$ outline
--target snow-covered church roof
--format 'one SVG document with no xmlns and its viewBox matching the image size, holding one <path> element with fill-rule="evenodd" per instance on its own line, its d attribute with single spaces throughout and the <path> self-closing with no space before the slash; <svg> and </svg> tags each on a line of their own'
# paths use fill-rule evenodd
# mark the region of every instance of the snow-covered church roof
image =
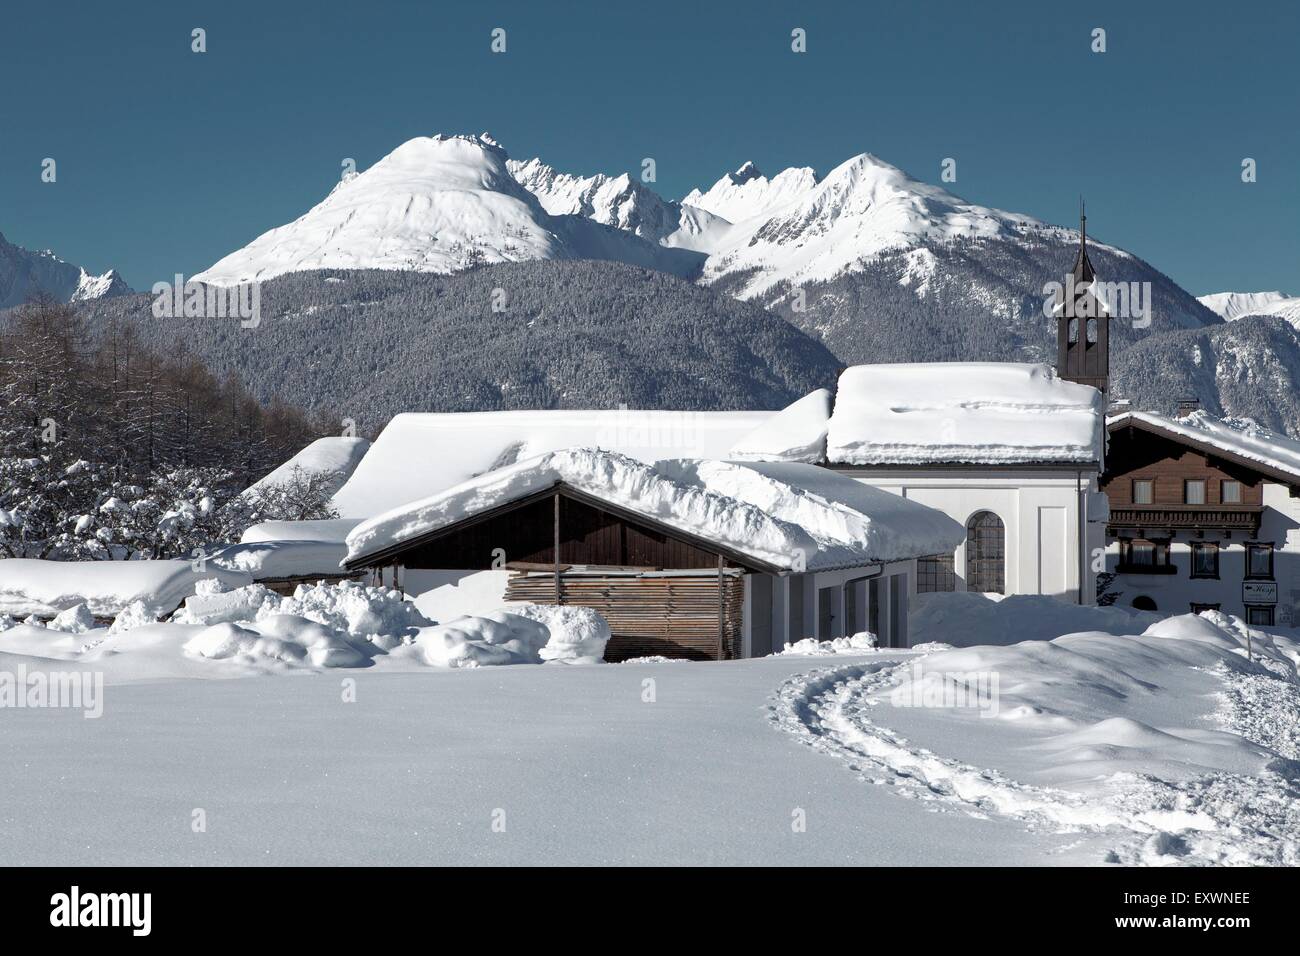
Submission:
<svg viewBox="0 0 1300 956">
<path fill-rule="evenodd" d="M 776 569 L 801 570 L 860 566 L 953 550 L 965 534 L 959 525 L 927 507 L 883 492 L 854 498 L 853 481 L 812 466 L 785 465 L 786 472 L 736 463 L 680 461 L 650 465 L 619 453 L 591 448 L 571 448 L 547 453 L 482 474 L 432 496 L 398 507 L 359 524 L 348 536 L 348 564 L 352 566 L 480 514 L 562 485 L 655 523 L 704 540 L 721 549 Z M 816 488 L 800 487 L 803 480 L 818 483 Z"/>
<path fill-rule="evenodd" d="M 1183 417 L 1175 419 L 1152 412 L 1132 411 L 1109 418 L 1106 423 L 1111 431 L 1128 426 L 1134 426 L 1162 433 L 1212 452 L 1217 452 L 1274 473 L 1274 477 L 1290 482 L 1300 483 L 1300 442 L 1269 432 L 1250 419 L 1221 419 L 1204 410 L 1199 409 Z"/>
<path fill-rule="evenodd" d="M 1103 459 L 1104 399 L 1097 389 L 1060 379 L 1054 369 L 1044 364 L 958 363 L 861 365 L 849 368 L 840 377 L 834 411 L 829 422 L 826 459 L 831 463 L 848 465 L 1011 464 L 1097 464 Z"/>
</svg>

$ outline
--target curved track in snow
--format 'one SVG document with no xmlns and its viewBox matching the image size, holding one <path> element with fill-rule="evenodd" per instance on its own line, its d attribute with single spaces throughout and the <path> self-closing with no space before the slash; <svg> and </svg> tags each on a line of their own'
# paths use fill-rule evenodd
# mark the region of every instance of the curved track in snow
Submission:
<svg viewBox="0 0 1300 956">
<path fill-rule="evenodd" d="M 805 744 L 844 762 L 864 783 L 893 787 L 898 796 L 930 802 L 936 811 L 960 811 L 977 818 L 1010 818 L 1031 829 L 1064 834 L 1094 833 L 1112 835 L 1115 842 L 1098 862 L 1161 865 L 1300 865 L 1300 766 L 1293 762 L 1300 753 L 1300 691 L 1295 684 L 1224 673 L 1223 705 L 1215 716 L 1229 730 L 1276 750 L 1284 758 L 1261 777 L 1218 772 L 1187 781 L 1167 781 L 1145 774 L 1119 773 L 1108 779 L 1102 794 L 1024 784 L 995 769 L 978 767 L 918 746 L 876 720 L 886 712 L 878 693 L 899 684 L 898 671 L 912 659 L 859 662 L 798 675 L 782 683 L 770 707 L 773 723 Z"/>
</svg>

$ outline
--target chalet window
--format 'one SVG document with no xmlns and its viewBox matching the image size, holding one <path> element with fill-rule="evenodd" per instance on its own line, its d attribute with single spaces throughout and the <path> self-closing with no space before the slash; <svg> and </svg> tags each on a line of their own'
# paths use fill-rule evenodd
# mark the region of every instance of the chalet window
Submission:
<svg viewBox="0 0 1300 956">
<path fill-rule="evenodd" d="M 1205 542 L 1192 542 L 1191 549 L 1192 553 L 1191 578 L 1219 578 L 1219 547 L 1217 543 Z"/>
<path fill-rule="evenodd" d="M 1184 502 L 1189 505 L 1202 505 L 1206 503 L 1206 483 L 1204 479 L 1187 479 L 1184 483 Z"/>
<path fill-rule="evenodd" d="M 1130 573 L 1169 573 L 1174 569 L 1170 563 L 1170 550 L 1168 541 L 1154 541 L 1142 539 L 1121 539 L 1121 554 L 1120 571 Z"/>
<path fill-rule="evenodd" d="M 1134 504 L 1143 505 L 1148 505 L 1153 503 L 1153 483 L 1152 479 L 1133 479 L 1132 498 Z"/>
<path fill-rule="evenodd" d="M 1270 627 L 1274 626 L 1274 608 L 1271 606 L 1247 606 L 1247 623 L 1252 626 L 1257 626 Z"/>
<path fill-rule="evenodd" d="M 1221 503 L 1226 504 L 1240 504 L 1242 501 L 1241 485 L 1240 481 L 1224 479 L 1221 484 Z"/>
<path fill-rule="evenodd" d="M 1196 603 L 1194 602 L 1190 604 L 1190 609 L 1192 614 L 1199 614 L 1210 611 L 1219 611 L 1221 606 L 1219 603 Z"/>
<path fill-rule="evenodd" d="M 1000 518 L 992 512 L 984 511 L 972 516 L 967 525 L 966 559 L 967 575 L 967 590 L 979 593 L 1005 593 L 1005 527 Z"/>
<path fill-rule="evenodd" d="M 919 558 L 917 564 L 917 593 L 950 592 L 955 590 L 956 581 L 954 555 L 950 554 Z"/>
<path fill-rule="evenodd" d="M 1247 543 L 1247 555 L 1246 578 L 1251 579 L 1273 579 L 1273 548 L 1272 544 Z"/>
</svg>

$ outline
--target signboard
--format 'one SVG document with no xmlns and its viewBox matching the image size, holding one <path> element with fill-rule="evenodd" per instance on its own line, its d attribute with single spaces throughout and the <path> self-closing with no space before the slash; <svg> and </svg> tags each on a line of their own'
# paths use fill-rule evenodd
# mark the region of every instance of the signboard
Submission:
<svg viewBox="0 0 1300 956">
<path fill-rule="evenodd" d="M 1278 603 L 1278 586 L 1276 581 L 1243 581 L 1243 603 L 1249 605 L 1269 605 Z"/>
</svg>

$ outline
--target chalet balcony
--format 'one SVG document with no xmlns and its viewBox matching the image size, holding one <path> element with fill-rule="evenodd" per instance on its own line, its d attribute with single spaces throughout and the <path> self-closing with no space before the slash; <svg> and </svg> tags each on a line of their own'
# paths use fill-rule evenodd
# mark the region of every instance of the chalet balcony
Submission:
<svg viewBox="0 0 1300 956">
<path fill-rule="evenodd" d="M 1135 532 L 1138 537 L 1158 536 L 1162 532 L 1190 531 L 1216 535 L 1225 532 L 1241 532 L 1248 537 L 1256 535 L 1260 528 L 1263 506 L 1258 505 L 1125 505 L 1111 508 L 1108 523 L 1108 535 L 1120 537 L 1120 532 Z"/>
</svg>

